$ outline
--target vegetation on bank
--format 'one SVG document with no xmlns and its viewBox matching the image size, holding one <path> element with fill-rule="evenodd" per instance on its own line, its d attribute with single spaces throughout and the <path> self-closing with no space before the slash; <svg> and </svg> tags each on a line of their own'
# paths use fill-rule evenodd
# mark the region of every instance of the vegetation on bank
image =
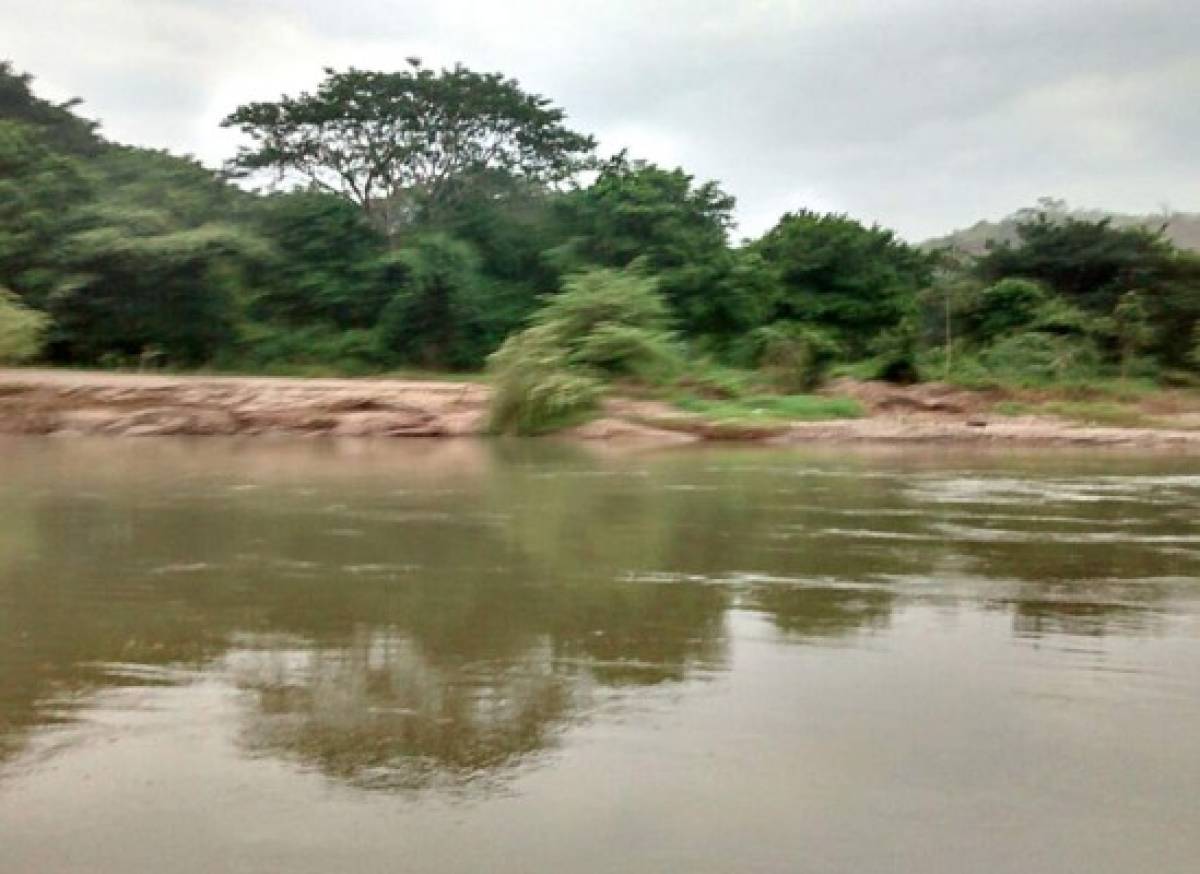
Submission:
<svg viewBox="0 0 1200 874">
<path fill-rule="evenodd" d="M 722 422 L 820 421 L 825 420 L 858 418 L 865 414 L 861 404 L 852 398 L 815 395 L 756 395 L 725 400 L 685 397 L 676 399 L 676 405 L 686 411 L 696 413 L 712 421 Z"/>
<path fill-rule="evenodd" d="M 539 432 L 588 416 L 611 387 L 671 399 L 706 416 L 742 420 L 853 416 L 852 404 L 812 396 L 829 374 L 910 382 L 936 378 L 972 387 L 1200 384 L 1200 255 L 1176 247 L 1161 229 L 1072 214 L 1050 201 L 1017 217 L 993 246 L 919 248 L 846 216 L 792 211 L 758 239 L 732 241 L 734 200 L 717 183 L 620 155 L 601 160 L 591 137 L 570 129 L 565 112 L 501 75 L 426 68 L 415 62 L 399 72 L 330 71 L 315 92 L 237 107 L 226 120 L 249 144 L 219 172 L 170 154 L 111 143 L 70 103 L 54 104 L 35 96 L 30 78 L 0 64 L 0 289 L 0 360 L 103 367 L 180 368 L 299 375 L 488 371 L 497 386 L 492 425 L 496 431 Z M 276 183 L 261 191 L 246 186 L 256 179 Z"/>
</svg>

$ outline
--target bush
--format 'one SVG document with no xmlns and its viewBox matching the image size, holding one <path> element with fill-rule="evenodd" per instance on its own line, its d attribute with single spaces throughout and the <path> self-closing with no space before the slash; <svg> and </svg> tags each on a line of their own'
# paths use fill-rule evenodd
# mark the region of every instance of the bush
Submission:
<svg viewBox="0 0 1200 874">
<path fill-rule="evenodd" d="M 608 377 L 631 377 L 654 382 L 665 379 L 679 368 L 681 357 L 674 335 L 669 331 L 670 320 L 668 308 L 659 293 L 657 281 L 631 270 L 593 269 L 568 277 L 560 294 L 553 296 L 534 317 L 534 323 L 546 326 L 568 352 L 571 363 L 595 368 Z"/>
<path fill-rule="evenodd" d="M 292 329 L 256 324 L 251 324 L 243 327 L 237 350 L 219 357 L 214 363 L 220 369 L 259 371 L 279 375 L 363 375 L 382 369 L 376 339 L 372 332 L 360 330 L 340 331 L 331 326 L 317 325 Z"/>
<path fill-rule="evenodd" d="M 798 322 L 778 321 L 757 329 L 749 334 L 742 356 L 763 372 L 777 389 L 787 393 L 801 393 L 817 387 L 841 351 L 841 346 L 829 332 L 814 326 Z"/>
<path fill-rule="evenodd" d="M 0 288 L 0 363 L 19 363 L 35 358 L 40 353 L 45 335 L 50 323 L 49 318 L 41 312 L 25 307 L 17 296 L 8 290 Z"/>
<path fill-rule="evenodd" d="M 1044 288 L 1036 282 L 1018 278 L 1006 278 L 982 290 L 976 299 L 970 319 L 974 333 L 985 341 L 1008 335 L 1027 327 L 1035 320 L 1041 307 L 1046 303 L 1048 296 Z"/>
<path fill-rule="evenodd" d="M 420 238 L 394 256 L 392 266 L 399 278 L 400 287 L 381 312 L 377 326 L 380 353 L 392 364 L 407 364 L 434 369 L 475 369 L 484 361 L 486 340 L 482 324 L 487 305 L 482 293 L 478 256 L 470 245 L 441 234 L 432 234 Z"/>
<path fill-rule="evenodd" d="M 539 433 L 567 424 L 595 407 L 607 380 L 619 377 L 651 382 L 665 380 L 678 369 L 680 357 L 674 337 L 668 330 L 667 308 L 659 295 L 655 281 L 631 271 L 595 269 L 568 277 L 561 293 L 553 297 L 533 317 L 533 326 L 509 338 L 488 360 L 495 384 L 490 426 L 494 432 Z"/>
<path fill-rule="evenodd" d="M 876 367 L 874 378 L 900 384 L 910 384 L 918 382 L 920 378 L 918 362 L 918 332 L 915 320 L 906 318 L 893 328 L 882 333 L 872 344 L 875 353 L 874 360 Z"/>
<path fill-rule="evenodd" d="M 571 364 L 567 352 L 552 333 L 539 326 L 514 335 L 489 359 L 489 367 L 494 377 L 495 389 L 491 406 L 490 430 L 499 433 L 537 434 L 564 426 L 594 408 L 603 391 L 603 381 L 597 376 Z"/>
<path fill-rule="evenodd" d="M 1100 355 L 1094 343 L 1087 339 L 1039 332 L 1027 332 L 1000 339 L 984 350 L 980 356 L 980 361 L 988 371 L 1002 381 L 1037 384 L 1095 379 L 1100 369 Z"/>
</svg>

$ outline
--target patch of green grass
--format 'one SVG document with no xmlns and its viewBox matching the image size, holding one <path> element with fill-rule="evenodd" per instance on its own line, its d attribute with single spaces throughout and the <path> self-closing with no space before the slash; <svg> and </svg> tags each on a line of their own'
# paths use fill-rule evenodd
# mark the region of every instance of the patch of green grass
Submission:
<svg viewBox="0 0 1200 874">
<path fill-rule="evenodd" d="M 1035 406 L 1027 403 L 1016 401 L 1002 401 L 992 406 L 992 412 L 998 415 L 1009 416 L 1015 416 L 1032 415 L 1037 411 Z"/>
<path fill-rule="evenodd" d="M 815 395 L 757 395 L 735 399 L 714 400 L 690 396 L 677 397 L 674 402 L 680 409 L 697 414 L 707 419 L 722 422 L 764 422 L 815 421 L 863 417 L 864 412 L 860 404 L 852 398 Z"/>
<path fill-rule="evenodd" d="M 1040 415 L 1053 416 L 1078 423 L 1122 427 L 1154 427 L 1156 422 L 1137 408 L 1112 401 L 1088 401 L 1048 400 L 1037 403 L 1010 400 L 998 403 L 991 409 L 995 414 L 1007 416 Z"/>
<path fill-rule="evenodd" d="M 1117 403 L 1100 401 L 1051 401 L 1041 407 L 1046 412 L 1067 419 L 1087 424 L 1095 424 L 1122 427 L 1136 427 L 1153 426 L 1154 422 L 1137 409 Z"/>
</svg>

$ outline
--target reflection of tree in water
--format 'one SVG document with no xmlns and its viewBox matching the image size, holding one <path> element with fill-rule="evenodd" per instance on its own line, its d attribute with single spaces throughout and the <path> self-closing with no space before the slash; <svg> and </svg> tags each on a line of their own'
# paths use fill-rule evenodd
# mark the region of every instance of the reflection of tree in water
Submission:
<svg viewBox="0 0 1200 874">
<path fill-rule="evenodd" d="M 1088 515 L 1070 524 L 1042 523 L 1042 539 L 1031 522 L 1029 539 L 1018 542 L 962 541 L 955 545 L 967 568 L 975 567 L 994 580 L 1011 580 L 1012 593 L 987 600 L 990 608 L 1012 611 L 1014 633 L 1032 637 L 1056 634 L 1099 636 L 1111 633 L 1152 632 L 1161 627 L 1163 605 L 1170 599 L 1174 586 L 1168 581 L 1192 579 L 1200 568 L 1195 556 L 1173 550 L 1168 543 L 1155 542 L 1152 537 L 1179 534 L 1178 528 L 1157 521 L 1154 525 L 1132 520 L 1104 505 L 1098 508 L 1088 505 Z M 1130 522 L 1127 528 L 1101 522 Z M 1089 533 L 1113 537 L 1088 540 Z"/>
<path fill-rule="evenodd" d="M 606 690 L 684 680 L 698 667 L 711 670 L 724 660 L 723 617 L 728 594 L 716 587 L 644 585 L 617 581 L 617 568 L 660 565 L 672 517 L 645 524 L 654 511 L 651 497 L 637 502 L 634 518 L 598 515 L 586 536 L 565 530 L 528 539 L 539 496 L 509 512 L 500 494 L 490 506 L 475 488 L 399 490 L 395 482 L 338 484 L 307 492 L 247 493 L 233 500 L 220 488 L 179 495 L 170 476 L 148 488 L 105 482 L 102 500 L 82 496 L 76 483 L 22 497 L 26 552 L 0 578 L 0 631 L 0 756 L 18 752 L 28 732 L 86 708 L 100 689 L 141 683 L 120 666 L 180 666 L 225 671 L 248 693 L 242 736 L 247 750 L 296 760 L 355 785 L 397 788 L 473 781 L 510 770 L 548 746 Z"/>
<path fill-rule="evenodd" d="M 894 607 L 895 594 L 886 588 L 836 586 L 832 585 L 774 583 L 753 586 L 746 599 L 747 606 L 766 612 L 778 628 L 787 634 L 805 638 L 829 638 L 843 636 L 866 630 L 876 630 L 888 627 Z"/>
<path fill-rule="evenodd" d="M 571 676 L 557 671 L 547 647 L 532 647 L 519 659 L 502 665 L 465 663 L 454 667 L 433 665 L 412 641 L 388 632 L 361 632 L 348 646 L 338 649 L 288 650 L 267 645 L 230 653 L 236 684 L 257 696 L 242 737 L 247 749 L 256 754 L 282 755 L 364 788 L 407 789 L 487 780 L 551 745 L 553 736 L 583 705 L 584 687 Z"/>
<path fill-rule="evenodd" d="M 1061 634 L 1066 635 L 1099 637 L 1114 633 L 1151 633 L 1161 630 L 1164 619 L 1161 607 L 1169 599 L 1171 584 L 1133 580 L 1081 580 L 1072 582 L 1021 583 L 1012 597 L 999 599 L 990 603 L 991 608 L 1011 611 L 1014 634 L 1035 638 Z"/>
<path fill-rule="evenodd" d="M 246 750 L 298 762 L 355 785 L 396 788 L 468 783 L 509 773 L 554 745 L 555 737 L 607 699 L 720 671 L 726 659 L 725 616 L 734 594 L 799 639 L 821 639 L 887 627 L 896 596 L 886 584 L 856 588 L 836 582 L 925 572 L 945 560 L 979 567 L 986 577 L 1030 581 L 1002 603 L 1030 633 L 1141 621 L 1138 606 L 1166 596 L 1152 591 L 1054 591 L 1098 576 L 1195 573 L 1195 560 L 1138 547 L 851 537 L 829 529 L 928 535 L 928 520 L 906 503 L 901 482 L 884 477 L 788 477 L 770 469 L 710 470 L 688 455 L 650 465 L 637 459 L 606 463 L 540 454 L 535 444 L 521 444 L 516 457 L 435 469 L 397 449 L 364 467 L 311 449 L 246 447 L 235 453 L 197 442 L 186 452 L 139 458 L 134 480 L 100 464 L 81 465 L 19 494 L 4 509 L 10 538 L 0 537 L 0 737 L 0 756 L 14 754 L 29 731 L 71 714 L 97 689 L 136 683 L 119 665 L 182 666 L 225 673 L 246 692 L 240 732 Z M 282 465 L 280 475 L 262 473 L 259 462 Z"/>
<path fill-rule="evenodd" d="M 618 688 L 683 680 L 697 668 L 714 668 L 724 658 L 720 631 L 727 593 L 707 586 L 668 587 L 586 581 L 560 585 L 493 576 L 447 580 L 434 577 L 395 584 L 358 580 L 351 591 L 325 579 L 290 587 L 285 603 L 260 603 L 264 633 L 239 636 L 227 660 L 237 685 L 253 694 L 242 739 L 250 751 L 296 760 L 359 786 L 390 789 L 483 782 L 504 774 L 553 744 L 555 736 Z M 310 603 L 305 617 L 272 615 L 275 608 L 285 612 L 295 598 Z"/>
<path fill-rule="evenodd" d="M 237 684 L 254 695 L 243 737 L 248 749 L 300 761 L 358 786 L 390 789 L 481 782 L 500 776 L 553 744 L 555 736 L 619 689 L 684 680 L 698 668 L 711 669 L 723 660 L 721 634 L 726 592 L 701 585 L 671 587 L 591 582 L 514 586 L 492 578 L 455 581 L 414 581 L 399 587 L 360 583 L 361 611 L 334 623 L 290 623 L 277 630 L 292 635 L 239 636 L 239 646 L 227 657 Z M 317 604 L 336 597 L 337 587 L 304 588 Z"/>
</svg>

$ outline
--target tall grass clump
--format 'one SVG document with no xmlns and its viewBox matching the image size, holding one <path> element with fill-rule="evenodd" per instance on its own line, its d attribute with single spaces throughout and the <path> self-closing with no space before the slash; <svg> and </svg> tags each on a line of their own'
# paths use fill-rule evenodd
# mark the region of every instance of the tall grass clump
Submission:
<svg viewBox="0 0 1200 874">
<path fill-rule="evenodd" d="M 0 364 L 18 363 L 32 359 L 38 355 L 42 347 L 44 338 L 49 326 L 49 318 L 42 313 L 24 306 L 17 296 L 4 288 L 0 288 Z"/>
<path fill-rule="evenodd" d="M 560 293 L 552 297 L 533 315 L 530 327 L 510 337 L 488 360 L 495 387 L 490 422 L 492 432 L 526 434 L 543 433 L 579 420 L 596 407 L 608 384 L 617 379 L 640 383 L 660 383 L 679 370 L 680 355 L 674 335 L 669 329 L 668 309 L 652 279 L 630 270 L 594 269 L 568 276 Z"/>
</svg>

